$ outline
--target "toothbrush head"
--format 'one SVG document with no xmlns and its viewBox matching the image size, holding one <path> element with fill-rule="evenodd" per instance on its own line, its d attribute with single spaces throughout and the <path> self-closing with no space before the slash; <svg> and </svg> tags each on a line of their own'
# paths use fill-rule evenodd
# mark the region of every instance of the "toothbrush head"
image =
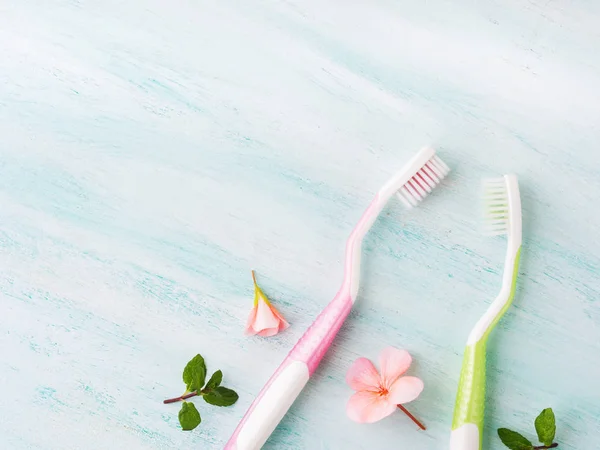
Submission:
<svg viewBox="0 0 600 450">
<path fill-rule="evenodd" d="M 397 196 L 408 209 L 419 204 L 446 176 L 449 173 L 450 169 L 435 153 L 434 149 L 426 147 L 417 153 L 399 174 L 394 178 L 395 182 L 391 187 L 397 192 Z"/>
<path fill-rule="evenodd" d="M 518 182 L 516 175 L 506 175 L 500 178 L 493 178 L 484 180 L 483 185 L 484 209 L 484 234 L 492 236 L 503 235 L 507 234 L 511 237 L 517 237 L 520 241 L 521 235 L 521 206 Z"/>
<path fill-rule="evenodd" d="M 507 185 L 504 176 L 500 178 L 490 178 L 483 181 L 484 217 L 484 233 L 491 236 L 502 235 L 508 233 L 509 213 Z"/>
</svg>

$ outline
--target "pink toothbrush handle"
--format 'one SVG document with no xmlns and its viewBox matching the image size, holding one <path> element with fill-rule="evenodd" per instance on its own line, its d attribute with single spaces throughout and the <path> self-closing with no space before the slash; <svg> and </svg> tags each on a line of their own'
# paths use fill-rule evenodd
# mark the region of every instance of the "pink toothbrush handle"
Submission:
<svg viewBox="0 0 600 450">
<path fill-rule="evenodd" d="M 314 373 L 352 308 L 353 303 L 349 293 L 342 289 L 329 304 L 320 314 L 291 351 L 288 357 L 294 360 L 304 362 L 308 367 L 310 376 Z"/>
<path fill-rule="evenodd" d="M 301 338 L 263 388 L 241 421 L 226 445 L 224 450 L 257 450 L 261 448 L 300 393 L 319 364 L 352 308 L 352 301 L 348 290 L 343 288 L 321 313 Z"/>
</svg>

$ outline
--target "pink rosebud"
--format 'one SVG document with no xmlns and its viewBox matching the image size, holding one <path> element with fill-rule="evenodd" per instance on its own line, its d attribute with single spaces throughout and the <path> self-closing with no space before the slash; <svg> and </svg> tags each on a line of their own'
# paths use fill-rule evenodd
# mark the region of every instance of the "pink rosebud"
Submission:
<svg viewBox="0 0 600 450">
<path fill-rule="evenodd" d="M 245 333 L 248 335 L 257 335 L 267 337 L 272 336 L 289 327 L 288 323 L 278 311 L 275 307 L 271 305 L 268 299 L 257 284 L 254 270 L 252 274 L 255 289 L 254 304 L 247 321 Z"/>
</svg>

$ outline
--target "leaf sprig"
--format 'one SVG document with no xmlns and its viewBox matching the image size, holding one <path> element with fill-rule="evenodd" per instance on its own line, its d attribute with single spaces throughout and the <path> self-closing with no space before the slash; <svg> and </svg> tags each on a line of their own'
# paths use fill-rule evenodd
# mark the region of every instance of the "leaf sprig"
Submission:
<svg viewBox="0 0 600 450">
<path fill-rule="evenodd" d="M 221 407 L 225 407 L 230 406 L 236 403 L 239 397 L 236 392 L 228 388 L 221 386 L 223 375 L 221 370 L 215 371 L 206 383 L 207 368 L 203 357 L 198 353 L 193 359 L 188 362 L 183 371 L 183 380 L 186 386 L 186 391 L 181 396 L 165 400 L 164 404 L 174 403 L 179 401 L 183 401 L 183 403 L 178 415 L 182 429 L 186 431 L 192 430 L 198 426 L 201 422 L 201 417 L 196 407 L 193 403 L 184 401 L 186 399 L 196 396 L 200 396 L 209 404 Z"/>
<path fill-rule="evenodd" d="M 535 420 L 535 428 L 539 440 L 543 445 L 537 446 L 533 445 L 528 439 L 519 433 L 506 428 L 502 428 L 498 429 L 498 435 L 505 446 L 512 450 L 538 450 L 549 449 L 558 447 L 558 443 L 553 442 L 555 437 L 556 431 L 555 415 L 551 408 L 545 408 L 538 416 Z"/>
</svg>

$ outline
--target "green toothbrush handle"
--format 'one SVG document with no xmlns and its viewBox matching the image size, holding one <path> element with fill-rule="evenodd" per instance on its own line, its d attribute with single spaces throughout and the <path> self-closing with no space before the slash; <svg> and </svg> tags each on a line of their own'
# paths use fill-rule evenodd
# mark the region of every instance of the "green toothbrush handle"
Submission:
<svg viewBox="0 0 600 450">
<path fill-rule="evenodd" d="M 484 420 L 486 376 L 486 350 L 487 336 L 485 336 L 474 345 L 468 345 L 465 350 L 454 412 L 452 427 L 452 442 L 451 449 L 462 450 L 481 450 Z"/>
<path fill-rule="evenodd" d="M 486 374 L 486 348 L 488 336 L 512 303 L 516 289 L 516 284 L 521 250 L 518 246 L 513 253 L 509 251 L 505 265 L 504 286 L 498 297 L 478 323 L 472 332 L 472 336 L 479 336 L 474 344 L 467 345 L 464 355 L 454 413 L 452 427 L 450 450 L 482 450 L 482 442 L 484 419 Z"/>
</svg>

